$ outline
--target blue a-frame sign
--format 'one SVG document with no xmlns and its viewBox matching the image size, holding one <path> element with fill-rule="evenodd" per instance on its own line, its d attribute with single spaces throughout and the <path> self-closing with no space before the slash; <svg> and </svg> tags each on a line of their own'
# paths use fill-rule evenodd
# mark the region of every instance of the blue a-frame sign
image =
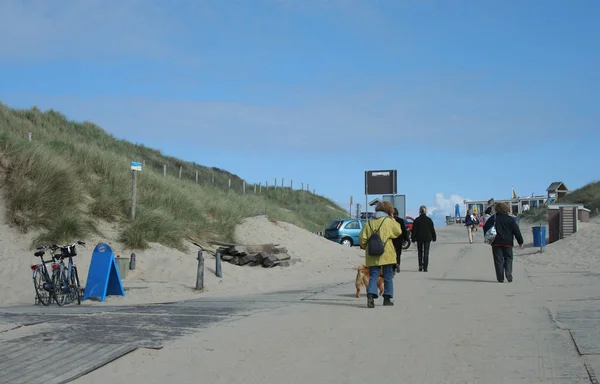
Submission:
<svg viewBox="0 0 600 384">
<path fill-rule="evenodd" d="M 114 254 L 110 246 L 104 243 L 100 243 L 96 247 L 93 252 L 86 283 L 83 300 L 93 297 L 100 298 L 100 301 L 105 301 L 106 295 L 116 295 L 125 296 L 124 291 L 119 273 Z"/>
</svg>

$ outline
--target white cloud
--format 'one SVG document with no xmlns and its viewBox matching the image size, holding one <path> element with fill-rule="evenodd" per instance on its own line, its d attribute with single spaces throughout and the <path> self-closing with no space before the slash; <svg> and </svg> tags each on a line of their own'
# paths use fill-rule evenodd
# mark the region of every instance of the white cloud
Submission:
<svg viewBox="0 0 600 384">
<path fill-rule="evenodd" d="M 441 226 L 445 225 L 446 216 L 453 216 L 455 212 L 455 207 L 458 203 L 460 207 L 461 215 L 465 215 L 464 208 L 464 200 L 470 200 L 457 194 L 452 194 L 447 197 L 441 192 L 437 192 L 434 196 L 433 204 L 427 205 L 428 215 L 435 222 L 436 226 Z M 407 211 L 409 216 L 416 217 L 418 216 L 418 207 L 416 208 L 409 208 Z"/>
</svg>

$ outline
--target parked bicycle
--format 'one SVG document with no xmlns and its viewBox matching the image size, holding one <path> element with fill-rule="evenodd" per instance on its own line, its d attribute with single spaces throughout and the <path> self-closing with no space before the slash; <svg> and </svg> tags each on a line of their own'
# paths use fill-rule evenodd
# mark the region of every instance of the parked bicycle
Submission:
<svg viewBox="0 0 600 384">
<path fill-rule="evenodd" d="M 55 273 L 54 271 L 59 268 L 54 257 L 53 252 L 51 254 L 52 260 L 44 260 L 45 251 L 50 248 L 46 246 L 42 246 L 33 254 L 41 259 L 39 264 L 31 265 L 31 269 L 33 272 L 33 282 L 36 294 L 37 302 L 38 302 L 45 306 L 50 305 L 53 299 L 58 302 L 53 278 Z M 46 265 L 47 264 L 52 263 L 52 274 L 50 274 Z"/>
<path fill-rule="evenodd" d="M 56 303 L 60 306 L 76 301 L 79 306 L 82 300 L 83 293 L 78 276 L 77 269 L 73 262 L 73 258 L 77 255 L 76 245 L 86 246 L 81 240 L 69 245 L 52 245 L 54 258 L 57 260 L 56 265 L 58 266 L 53 276 L 53 282 L 55 287 Z M 65 259 L 68 262 L 65 264 Z"/>
</svg>

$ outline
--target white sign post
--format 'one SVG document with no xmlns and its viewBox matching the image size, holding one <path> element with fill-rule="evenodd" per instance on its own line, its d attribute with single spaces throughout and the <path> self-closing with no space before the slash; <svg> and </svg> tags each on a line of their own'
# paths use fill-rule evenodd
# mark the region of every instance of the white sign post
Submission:
<svg viewBox="0 0 600 384">
<path fill-rule="evenodd" d="M 131 220 L 135 219 L 136 200 L 137 188 L 137 172 L 142 171 L 142 163 L 140 162 L 131 161 L 131 165 L 130 165 L 132 172 L 132 199 L 131 216 Z"/>
</svg>

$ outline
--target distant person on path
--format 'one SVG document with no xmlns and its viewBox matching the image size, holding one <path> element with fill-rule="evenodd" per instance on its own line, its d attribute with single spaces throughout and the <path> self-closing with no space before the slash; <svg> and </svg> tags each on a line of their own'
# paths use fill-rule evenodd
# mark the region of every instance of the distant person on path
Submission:
<svg viewBox="0 0 600 384">
<path fill-rule="evenodd" d="M 361 247 L 365 249 L 365 263 L 369 270 L 370 277 L 367 292 L 367 308 L 374 308 L 374 301 L 378 296 L 377 282 L 382 269 L 384 282 L 383 303 L 384 306 L 393 306 L 393 274 L 396 264 L 396 252 L 393 244 L 391 240 L 400 236 L 402 232 L 400 225 L 392 217 L 394 213 L 392 204 L 387 201 L 377 204 L 374 217 L 364 226 L 360 233 L 359 238 Z M 370 237 L 374 233 L 378 233 L 383 244 L 384 253 L 379 256 L 375 255 L 370 255 L 368 245 Z"/>
<path fill-rule="evenodd" d="M 512 268 L 513 264 L 513 248 L 514 244 L 513 239 L 515 237 L 519 245 L 522 249 L 524 243 L 522 235 L 518 226 L 513 217 L 508 215 L 509 207 L 506 203 L 495 203 L 495 215 L 489 218 L 484 225 L 484 234 L 495 224 L 496 226 L 496 236 L 492 244 L 492 251 L 497 281 L 503 284 L 505 275 L 508 282 L 513 282 Z"/>
<path fill-rule="evenodd" d="M 470 244 L 474 243 L 474 238 L 475 224 L 475 218 L 471 210 L 468 210 L 466 215 L 465 218 L 465 227 L 467 228 L 468 232 L 469 242 Z"/>
<path fill-rule="evenodd" d="M 401 230 L 402 234 L 399 237 L 392 239 L 393 244 L 395 248 L 396 254 L 396 262 L 395 271 L 400 273 L 400 267 L 402 250 L 402 246 L 404 241 L 408 241 L 410 239 L 409 234 L 406 228 L 404 220 L 400 217 L 398 210 L 394 207 L 393 214 L 394 218 L 400 225 Z"/>
<path fill-rule="evenodd" d="M 433 221 L 427 215 L 427 206 L 421 206 L 419 210 L 419 216 L 414 220 L 411 237 L 412 237 L 412 241 L 417 243 L 418 255 L 419 271 L 428 272 L 429 254 L 431 241 L 436 242 L 436 234 Z"/>
</svg>

